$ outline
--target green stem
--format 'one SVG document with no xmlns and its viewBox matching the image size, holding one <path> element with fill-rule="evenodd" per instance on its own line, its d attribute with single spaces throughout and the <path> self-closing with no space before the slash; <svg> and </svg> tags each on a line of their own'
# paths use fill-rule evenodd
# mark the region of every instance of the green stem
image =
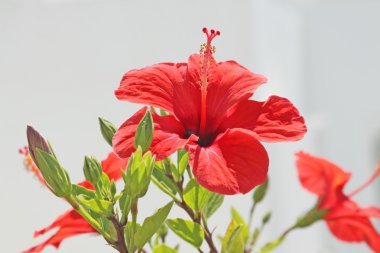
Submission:
<svg viewBox="0 0 380 253">
<path fill-rule="evenodd" d="M 255 208 L 256 208 L 256 204 L 258 203 L 255 202 L 254 201 L 250 210 L 248 222 L 248 226 L 250 229 L 252 221 Z"/>
<path fill-rule="evenodd" d="M 108 219 L 112 222 L 117 233 L 117 241 L 112 245 L 121 253 L 128 253 L 128 250 L 125 243 L 124 234 L 124 227 L 119 221 L 117 215 L 113 213 L 112 216 L 108 217 Z"/>
<path fill-rule="evenodd" d="M 79 205 L 75 199 L 71 196 L 70 196 L 66 199 L 69 203 L 91 226 L 101 234 L 102 234 L 105 239 L 109 242 L 111 242 L 114 240 L 113 239 L 110 234 L 109 234 L 105 231 L 104 231 L 99 222 L 94 219 L 83 207 Z"/>
<path fill-rule="evenodd" d="M 288 234 L 297 228 L 300 228 L 296 225 L 298 224 L 294 224 L 294 225 L 285 230 L 277 239 L 266 244 L 265 244 L 263 248 L 261 248 L 259 252 L 262 253 L 267 253 L 273 250 L 279 246 L 285 239 Z"/>
<path fill-rule="evenodd" d="M 131 209 L 132 221 L 131 230 L 130 247 L 129 246 L 131 253 L 135 252 L 134 247 L 135 247 L 134 243 L 134 235 L 136 231 L 137 220 L 138 208 L 138 198 L 132 200 Z"/>
</svg>

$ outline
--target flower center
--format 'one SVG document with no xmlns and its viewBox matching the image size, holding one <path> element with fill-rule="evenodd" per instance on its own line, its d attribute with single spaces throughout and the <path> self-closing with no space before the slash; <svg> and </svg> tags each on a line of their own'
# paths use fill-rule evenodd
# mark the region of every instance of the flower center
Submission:
<svg viewBox="0 0 380 253">
<path fill-rule="evenodd" d="M 206 127 L 206 106 L 208 79 L 209 68 L 214 60 L 212 55 L 215 51 L 215 47 L 210 44 L 215 37 L 220 35 L 220 32 L 212 29 L 211 28 L 210 33 L 206 27 L 201 30 L 206 34 L 207 38 L 206 43 L 201 45 L 200 54 L 201 55 L 200 60 L 201 73 L 200 74 L 200 80 L 199 82 L 201 90 L 201 112 L 200 127 L 199 134 L 201 139 L 206 139 L 205 133 Z"/>
</svg>

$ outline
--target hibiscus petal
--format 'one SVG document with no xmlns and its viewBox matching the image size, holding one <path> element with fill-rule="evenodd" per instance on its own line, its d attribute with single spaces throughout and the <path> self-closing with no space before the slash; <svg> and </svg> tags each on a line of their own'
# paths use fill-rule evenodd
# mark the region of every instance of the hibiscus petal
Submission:
<svg viewBox="0 0 380 253">
<path fill-rule="evenodd" d="M 161 160 L 167 157 L 179 149 L 183 147 L 188 143 L 189 139 L 184 139 L 180 137 L 185 135 L 185 131 L 181 123 L 173 116 L 160 116 L 154 113 L 153 112 L 154 131 L 152 143 L 149 150 L 156 155 L 156 160 Z M 127 158 L 135 151 L 134 144 L 134 139 L 137 127 L 140 121 L 145 114 L 147 108 L 143 108 L 136 113 L 124 123 L 122 125 L 115 134 L 113 140 L 113 148 L 116 154 L 122 158 Z"/>
<path fill-rule="evenodd" d="M 173 103 L 175 104 L 174 109 L 174 115 L 182 122 L 186 129 L 194 132 L 198 131 L 200 119 L 201 94 L 200 87 L 200 58 L 198 54 L 194 54 L 189 57 L 188 62 L 186 66 L 186 71 L 182 73 L 186 82 L 180 84 L 174 85 L 174 96 Z"/>
<path fill-rule="evenodd" d="M 181 72 L 177 69 L 181 64 L 177 65 L 173 63 L 161 63 L 138 70 L 132 70 L 127 72 L 122 79 L 119 87 L 115 92 L 116 97 L 121 100 L 126 100 L 132 102 L 147 104 L 161 108 L 173 113 L 173 85 L 184 81 Z"/>
<path fill-rule="evenodd" d="M 65 239 L 79 234 L 90 233 L 96 233 L 96 230 L 89 225 L 87 221 L 82 218 L 75 210 L 70 210 L 59 217 L 49 226 L 41 230 L 35 232 L 35 237 L 42 235 L 51 230 L 55 228 L 59 228 L 50 238 L 39 244 L 22 253 L 37 253 L 42 251 L 46 246 L 51 245 L 58 248 L 61 242 Z"/>
<path fill-rule="evenodd" d="M 375 218 L 380 219 L 380 208 L 375 207 L 371 206 L 370 207 L 366 207 L 361 209 L 361 213 L 362 211 L 363 215 L 367 215 L 366 216 Z"/>
<path fill-rule="evenodd" d="M 241 102 L 229 110 L 225 118 L 219 127 L 219 131 L 224 131 L 228 128 L 244 128 L 254 131 L 258 136 L 259 140 L 268 142 L 289 141 L 296 141 L 302 139 L 307 130 L 304 120 L 292 103 L 288 99 L 276 96 L 270 96 L 267 101 L 262 102 L 247 100 Z"/>
<path fill-rule="evenodd" d="M 225 62 L 221 62 L 217 64 L 217 69 L 216 74 L 219 78 L 213 78 L 209 83 L 207 93 L 207 128 L 211 133 L 217 128 L 222 121 L 226 112 L 234 105 L 242 101 L 247 100 L 252 96 L 254 91 L 262 84 L 268 80 L 264 76 L 258 75 L 251 72 L 234 61 L 227 61 Z"/>
<path fill-rule="evenodd" d="M 296 153 L 297 158 L 296 165 L 298 171 L 298 175 L 302 186 L 311 192 L 320 196 L 323 196 L 323 203 L 319 206 L 322 208 L 327 208 L 331 206 L 338 201 L 346 198 L 343 194 L 342 190 L 344 186 L 350 178 L 351 174 L 344 171 L 336 165 L 325 159 L 317 157 L 307 154 L 303 152 Z"/>
<path fill-rule="evenodd" d="M 211 146 L 205 147 L 190 144 L 187 146 L 190 156 L 190 162 L 194 175 L 199 183 L 206 188 L 211 191 L 223 194 L 228 194 L 247 193 L 256 186 L 264 182 L 267 178 L 267 173 L 269 161 L 267 153 L 265 149 L 262 145 L 254 136 L 251 132 L 240 129 L 232 129 L 218 136 Z"/>
<path fill-rule="evenodd" d="M 102 160 L 101 165 L 102 168 L 104 172 L 108 175 L 110 179 L 116 181 L 122 177 L 122 171 L 126 168 L 128 161 L 127 159 L 122 159 L 117 156 L 114 152 L 110 152 L 106 159 Z"/>
<path fill-rule="evenodd" d="M 368 216 L 364 215 L 365 211 L 352 201 L 348 200 L 337 206 L 331 210 L 325 218 L 328 226 L 331 232 L 339 239 L 349 242 L 365 242 L 376 252 L 380 252 L 380 235 L 375 229 Z"/>
<path fill-rule="evenodd" d="M 185 81 L 187 78 L 187 63 L 161 63 L 138 70 L 132 70 L 126 73 L 122 79 L 119 87 L 115 92 L 116 97 L 121 100 L 126 100 L 132 102 L 146 104 L 158 107 L 167 111 L 173 114 L 184 123 L 187 129 L 196 131 L 199 124 L 200 91 L 196 83 Z"/>
</svg>

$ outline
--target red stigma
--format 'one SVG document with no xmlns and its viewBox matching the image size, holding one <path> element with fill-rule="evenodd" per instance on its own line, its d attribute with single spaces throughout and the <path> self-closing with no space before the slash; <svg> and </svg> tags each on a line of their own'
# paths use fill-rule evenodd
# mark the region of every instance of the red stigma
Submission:
<svg viewBox="0 0 380 253">
<path fill-rule="evenodd" d="M 207 28 L 205 26 L 202 30 L 202 32 L 206 34 L 207 38 L 207 44 L 210 45 L 212 40 L 217 36 L 220 36 L 220 31 L 216 31 L 213 29 L 210 30 L 210 34 Z"/>
<path fill-rule="evenodd" d="M 21 148 L 18 150 L 19 154 L 26 156 L 29 155 L 29 151 L 28 147 L 24 146 L 25 147 Z"/>
</svg>

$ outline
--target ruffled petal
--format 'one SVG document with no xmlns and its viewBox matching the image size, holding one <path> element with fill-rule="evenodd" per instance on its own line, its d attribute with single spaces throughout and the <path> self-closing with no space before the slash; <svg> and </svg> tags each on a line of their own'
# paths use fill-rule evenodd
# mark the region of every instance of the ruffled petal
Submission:
<svg viewBox="0 0 380 253">
<path fill-rule="evenodd" d="M 268 80 L 263 76 L 255 74 L 251 72 L 234 61 L 218 62 L 216 72 L 217 78 L 213 77 L 209 83 L 207 91 L 207 128 L 209 132 L 215 131 L 224 118 L 226 112 L 233 106 L 241 101 L 248 100 L 259 86 Z"/>
<path fill-rule="evenodd" d="M 219 127 L 219 131 L 224 131 L 228 128 L 244 128 L 254 131 L 258 136 L 259 140 L 268 142 L 289 141 L 296 141 L 302 139 L 307 130 L 304 120 L 292 103 L 288 99 L 276 96 L 270 96 L 267 101 L 262 102 L 247 100 L 241 102 L 229 110 L 225 118 Z"/>
<path fill-rule="evenodd" d="M 149 150 L 156 155 L 156 160 L 161 160 L 167 157 L 179 149 L 185 146 L 189 141 L 189 139 L 180 138 L 185 135 L 185 131 L 181 123 L 173 116 L 160 116 L 154 113 L 152 113 L 154 125 L 154 132 L 151 146 Z M 147 108 L 143 108 L 136 113 L 124 123 L 122 125 L 115 134 L 113 138 L 113 148 L 115 153 L 120 157 L 126 159 L 135 151 L 134 144 L 134 139 L 137 127 L 142 118 L 145 114 Z"/>
<path fill-rule="evenodd" d="M 233 129 L 225 132 L 217 137 L 211 146 L 203 147 L 193 144 L 186 145 L 190 156 L 190 165 L 195 177 L 200 184 L 209 190 L 215 192 L 222 194 L 228 194 L 247 193 L 256 186 L 263 183 L 267 178 L 267 173 L 269 161 L 267 153 L 265 149 L 259 141 L 248 131 L 240 129 Z"/>
<path fill-rule="evenodd" d="M 126 100 L 131 102 L 151 105 L 165 110 L 173 114 L 189 129 L 196 131 L 199 125 L 200 101 L 200 94 L 199 85 L 188 77 L 188 68 L 186 63 L 161 63 L 138 70 L 132 70 L 126 73 L 122 79 L 119 87 L 115 92 L 116 97 L 121 100 Z"/>
<path fill-rule="evenodd" d="M 327 209 L 336 203 L 347 198 L 343 193 L 343 188 L 350 178 L 351 174 L 344 171 L 336 165 L 325 159 L 313 156 L 299 151 L 296 155 L 297 156 L 296 165 L 298 171 L 298 175 L 302 186 L 311 192 L 322 197 L 322 203 L 320 204 L 320 208 Z"/>
<path fill-rule="evenodd" d="M 36 237 L 44 234 L 49 231 L 53 229 L 58 228 L 58 229 L 50 238 L 39 244 L 23 252 L 24 253 L 37 253 L 42 251 L 46 246 L 51 245 L 58 248 L 61 242 L 65 239 L 76 235 L 88 233 L 97 233 L 95 229 L 90 226 L 87 221 L 82 218 L 75 210 L 70 210 L 59 217 L 49 226 L 41 230 L 35 232 L 34 236 Z"/>
<path fill-rule="evenodd" d="M 347 200 L 330 211 L 326 217 L 325 215 L 325 219 L 330 230 L 338 239 L 349 242 L 366 242 L 371 249 L 375 252 L 380 253 L 380 234 L 376 230 L 371 222 L 369 218 L 365 213 L 365 211 L 352 201 Z"/>
<path fill-rule="evenodd" d="M 115 92 L 116 97 L 121 100 L 126 100 L 132 102 L 152 105 L 166 110 L 173 113 L 173 86 L 184 82 L 183 77 L 179 68 L 184 64 L 165 63 L 161 63 L 141 69 L 128 71 L 123 77 L 119 87 Z"/>
</svg>

